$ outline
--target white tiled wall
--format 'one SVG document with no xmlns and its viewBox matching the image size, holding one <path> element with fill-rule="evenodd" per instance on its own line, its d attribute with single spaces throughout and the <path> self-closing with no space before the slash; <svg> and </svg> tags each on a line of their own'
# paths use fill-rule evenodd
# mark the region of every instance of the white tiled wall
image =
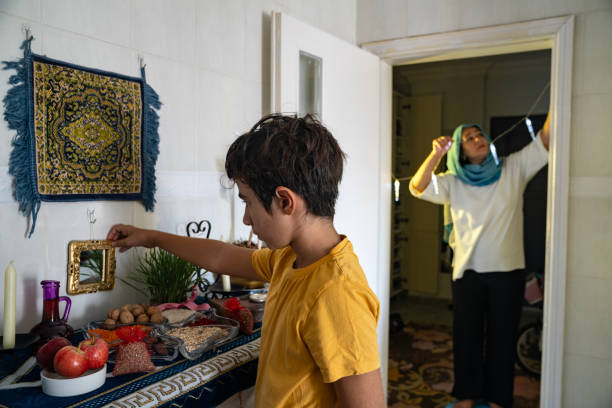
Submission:
<svg viewBox="0 0 612 408">
<path fill-rule="evenodd" d="M 612 65 L 612 48 L 608 40 L 612 37 L 612 6 L 609 1 L 609 9 L 586 12 L 582 17 L 584 24 L 580 27 L 583 31 L 583 42 L 577 51 L 582 53 L 582 57 L 585 69 L 585 73 L 581 80 L 583 89 L 579 89 L 579 93 L 612 93 L 612 75 L 610 75 L 610 68 Z"/>
<path fill-rule="evenodd" d="M 570 172 L 574 177 L 589 176 L 612 176 L 612 164 L 609 159 L 612 152 L 611 140 L 609 131 L 603 131 L 607 129 L 612 129 L 612 116 L 609 111 L 612 106 L 612 91 L 602 93 L 585 93 L 574 96 L 572 106 L 572 131 Z M 612 67 L 612 60 L 608 66 Z"/>
<path fill-rule="evenodd" d="M 160 153 L 156 169 L 158 192 L 155 212 L 148 214 L 138 202 L 107 202 L 43 203 L 35 232 L 31 239 L 25 239 L 26 219 L 19 214 L 11 193 L 11 180 L 7 173 L 12 133 L 2 119 L 0 125 L 0 270 L 13 258 L 18 274 L 18 295 L 17 332 L 27 332 L 40 318 L 42 306 L 40 280 L 55 279 L 61 282 L 61 294 L 65 296 L 67 249 L 69 240 L 90 238 L 86 209 L 96 209 L 95 238 L 103 238 L 114 223 L 125 223 L 182 233 L 186 221 L 208 219 L 212 222 L 212 237 L 228 240 L 248 237 L 248 229 L 240 227 L 242 208 L 233 208 L 233 191 L 224 188 L 220 180 L 226 151 L 238 132 L 244 132 L 268 110 L 270 41 L 270 11 L 275 10 L 285 12 L 353 43 L 356 37 L 356 0 L 327 1 L 221 0 L 114 0 L 101 2 L 94 0 L 0 0 L 0 60 L 14 60 L 22 56 L 19 47 L 24 38 L 22 25 L 28 25 L 36 39 L 32 44 L 33 51 L 54 58 L 132 76 L 139 76 L 138 58 L 142 57 L 147 67 L 147 80 L 159 94 L 163 104 L 160 114 Z M 112 292 L 72 296 L 71 325 L 78 328 L 89 320 L 103 318 L 98 310 L 142 298 L 119 280 Z M 133 268 L 137 259 L 137 250 L 118 256 L 117 274 L 123 277 Z M 6 94 L 10 72 L 0 70 L 0 98 Z M 0 279 L 0 293 L 3 293 L 3 279 Z"/>
<path fill-rule="evenodd" d="M 588 355 L 581 355 L 568 353 L 564 361 L 565 369 L 564 384 L 562 393 L 563 397 L 562 399 L 564 407 L 596 408 L 612 407 L 612 394 L 610 391 L 610 374 L 612 371 L 612 360 L 598 358 L 594 358 Z"/>
<path fill-rule="evenodd" d="M 610 264 L 612 248 L 612 169 L 609 158 L 612 151 L 612 139 L 610 138 L 612 103 L 612 2 L 608 0 L 518 0 L 514 1 L 494 0 L 441 0 L 426 6 L 419 0 L 358 0 L 357 23 L 357 39 L 358 43 L 524 21 L 571 14 L 576 14 L 575 34 L 574 39 L 572 121 L 570 160 L 570 192 L 567 257 L 566 320 L 563 407 L 612 407 L 609 378 L 612 371 L 612 355 L 609 350 L 612 343 L 612 328 L 609 315 L 612 308 L 612 276 Z M 455 13 L 445 14 L 442 9 L 456 9 Z"/>
</svg>

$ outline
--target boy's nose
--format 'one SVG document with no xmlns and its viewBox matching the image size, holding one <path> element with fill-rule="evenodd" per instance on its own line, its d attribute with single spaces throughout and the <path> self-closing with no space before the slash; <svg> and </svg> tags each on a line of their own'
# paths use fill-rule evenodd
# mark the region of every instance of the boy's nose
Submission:
<svg viewBox="0 0 612 408">
<path fill-rule="evenodd" d="M 243 216 L 243 223 L 246 225 L 252 225 L 250 217 L 245 210 L 245 212 Z"/>
</svg>

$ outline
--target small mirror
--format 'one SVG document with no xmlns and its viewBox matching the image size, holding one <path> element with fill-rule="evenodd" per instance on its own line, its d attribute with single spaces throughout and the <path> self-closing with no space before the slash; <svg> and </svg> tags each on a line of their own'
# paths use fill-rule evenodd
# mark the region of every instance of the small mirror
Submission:
<svg viewBox="0 0 612 408">
<path fill-rule="evenodd" d="M 115 250 L 111 245 L 111 241 L 95 240 L 88 241 L 72 241 L 69 243 L 68 266 L 68 277 L 67 292 L 72 295 L 83 293 L 93 293 L 102 290 L 112 290 L 114 286 L 115 278 L 116 255 Z"/>
</svg>

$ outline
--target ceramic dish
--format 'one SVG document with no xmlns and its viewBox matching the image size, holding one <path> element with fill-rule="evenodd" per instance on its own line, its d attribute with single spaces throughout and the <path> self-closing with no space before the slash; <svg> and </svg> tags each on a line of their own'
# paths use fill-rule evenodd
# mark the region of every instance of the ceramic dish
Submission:
<svg viewBox="0 0 612 408">
<path fill-rule="evenodd" d="M 41 370 L 41 381 L 43 393 L 51 396 L 60 397 L 72 396 L 86 393 L 101 387 L 105 382 L 107 373 L 106 364 L 103 367 L 96 370 L 88 370 L 79 377 L 71 378 L 64 377 L 54 372 L 50 372 L 46 370 Z"/>
</svg>

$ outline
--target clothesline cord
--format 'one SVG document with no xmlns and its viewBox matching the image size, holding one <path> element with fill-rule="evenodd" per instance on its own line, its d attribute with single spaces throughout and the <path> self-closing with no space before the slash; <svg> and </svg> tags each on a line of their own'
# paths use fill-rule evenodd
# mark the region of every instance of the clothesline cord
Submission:
<svg viewBox="0 0 612 408">
<path fill-rule="evenodd" d="M 490 142 L 493 143 L 502 137 L 510 132 L 531 115 L 539 103 L 541 99 L 550 86 L 550 82 L 548 82 L 542 90 L 534 103 L 529 110 L 528 113 L 509 128 L 500 134 Z"/>
<path fill-rule="evenodd" d="M 538 96 L 536 100 L 532 105 L 527 114 L 520 119 L 514 124 L 509 128 L 500 134 L 491 141 L 491 145 L 496 141 L 510 132 L 531 115 L 550 86 L 550 80 L 544 87 Z M 401 181 L 408 181 L 414 176 L 396 177 L 393 173 L 392 176 L 393 180 Z"/>
</svg>

